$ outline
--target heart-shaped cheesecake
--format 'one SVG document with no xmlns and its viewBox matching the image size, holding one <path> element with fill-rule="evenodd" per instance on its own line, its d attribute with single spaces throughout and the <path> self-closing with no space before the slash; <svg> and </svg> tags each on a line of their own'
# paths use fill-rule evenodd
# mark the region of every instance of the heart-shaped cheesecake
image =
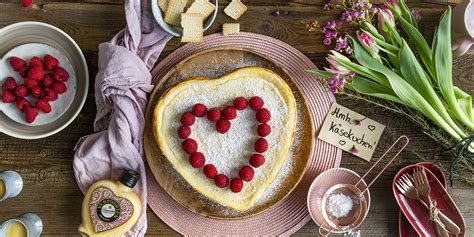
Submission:
<svg viewBox="0 0 474 237">
<path fill-rule="evenodd" d="M 178 173 L 197 191 L 218 204 L 240 211 L 246 210 L 253 206 L 272 183 L 286 160 L 292 142 L 296 124 L 296 103 L 292 91 L 282 78 L 269 70 L 257 67 L 246 67 L 235 70 L 217 79 L 203 78 L 191 78 L 175 86 L 169 90 L 161 97 L 154 110 L 153 119 L 153 131 L 158 144 L 162 152 Z M 259 128 L 262 123 L 262 112 L 253 107 L 244 109 L 237 107 L 235 116 L 228 120 L 230 127 L 226 126 L 222 130 L 222 124 L 214 118 L 208 118 L 212 107 L 221 111 L 220 119 L 225 120 L 225 108 L 236 107 L 235 102 L 236 98 L 245 98 L 248 103 L 250 98 L 262 98 L 263 106 L 271 116 L 270 120 L 263 121 L 272 130 L 268 135 L 265 131 L 264 136 Z M 242 167 L 252 167 L 254 174 L 250 181 L 245 181 L 242 188 L 235 192 L 231 182 L 228 186 L 218 182 L 214 176 L 210 177 L 206 169 L 207 164 L 214 166 L 219 174 L 228 177 L 229 180 L 240 179 Z M 183 115 L 193 113 L 193 108 L 197 104 L 204 105 L 208 110 L 208 114 L 194 117 L 192 123 L 183 120 Z M 263 165 L 252 165 L 251 157 L 256 154 L 262 155 L 265 159 Z M 195 150 L 191 150 L 183 144 L 185 140 L 194 140 L 197 146 Z M 193 132 L 189 134 L 179 131 L 185 124 Z M 262 149 L 258 147 L 262 139 L 266 140 L 268 148 Z M 197 151 L 201 154 L 198 164 L 192 154 Z M 206 165 L 203 169 L 203 161 Z"/>
</svg>

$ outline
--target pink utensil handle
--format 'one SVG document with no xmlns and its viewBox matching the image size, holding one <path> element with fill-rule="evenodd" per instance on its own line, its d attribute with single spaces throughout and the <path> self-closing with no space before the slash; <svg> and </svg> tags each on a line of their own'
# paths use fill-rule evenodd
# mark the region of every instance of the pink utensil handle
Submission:
<svg viewBox="0 0 474 237">
<path fill-rule="evenodd" d="M 452 49 L 456 51 L 456 54 L 460 56 L 460 55 L 464 55 L 470 48 L 474 42 L 467 38 L 462 38 L 464 39 L 459 39 L 454 42 L 453 41 Z"/>
<path fill-rule="evenodd" d="M 449 235 L 448 231 L 442 227 L 439 223 L 435 223 L 435 225 L 437 237 L 448 237 Z"/>
<path fill-rule="evenodd" d="M 409 142 L 409 138 L 405 135 L 401 135 L 384 153 L 366 172 L 354 186 L 357 186 L 372 170 L 395 146 L 396 145 L 403 139 L 405 140 L 405 143 L 401 143 L 403 144 L 402 146 L 397 152 L 388 162 L 376 176 L 367 186 L 364 190 L 361 191 L 363 194 L 378 178 L 391 164 L 399 155 L 405 148 L 408 144 Z"/>
<path fill-rule="evenodd" d="M 451 234 L 458 235 L 460 232 L 460 228 L 449 218 L 444 214 L 441 212 L 439 212 L 438 216 L 443 224 L 444 224 L 446 228 Z"/>
</svg>

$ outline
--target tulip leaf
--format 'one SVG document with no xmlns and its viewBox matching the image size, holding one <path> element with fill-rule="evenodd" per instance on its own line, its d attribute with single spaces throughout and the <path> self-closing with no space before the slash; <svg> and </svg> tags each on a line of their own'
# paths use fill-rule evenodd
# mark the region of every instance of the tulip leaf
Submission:
<svg viewBox="0 0 474 237">
<path fill-rule="evenodd" d="M 401 101 L 393 91 L 393 90 L 382 85 L 369 79 L 358 76 L 354 76 L 352 79 L 352 85 L 353 89 L 359 93 L 364 94 L 369 96 L 373 96 L 378 98 L 395 102 L 403 105 L 407 105 L 402 101 Z"/>
<path fill-rule="evenodd" d="M 433 68 L 432 67 L 431 50 L 428 44 L 423 36 L 419 31 L 419 30 L 404 19 L 400 18 L 400 22 L 403 28 L 408 35 L 411 41 L 414 44 L 417 51 L 421 59 L 425 66 L 428 70 L 431 76 L 434 76 Z"/>
<path fill-rule="evenodd" d="M 408 106 L 420 112 L 430 119 L 441 128 L 450 134 L 454 138 L 459 141 L 461 137 L 465 137 L 465 133 L 458 133 L 457 129 L 455 130 L 443 119 L 423 96 L 399 75 L 388 68 L 376 60 L 367 55 L 364 55 L 364 51 L 354 38 L 350 37 L 353 47 L 355 56 L 358 62 L 367 67 L 384 75 L 388 81 L 390 86 L 386 87 L 392 88 L 396 95 Z"/>
<path fill-rule="evenodd" d="M 457 100 L 460 105 L 461 108 L 468 118 L 474 123 L 474 114 L 472 108 L 472 97 L 468 94 L 459 88 L 455 86 L 454 87 L 454 92 Z"/>
<path fill-rule="evenodd" d="M 328 79 L 331 78 L 332 74 L 332 73 L 322 70 L 306 70 L 306 72 L 308 72 L 312 74 L 316 75 L 324 79 Z"/>
<path fill-rule="evenodd" d="M 414 17 L 412 13 L 406 4 L 407 3 L 403 0 L 400 0 L 399 3 L 402 14 L 404 19 L 409 22 L 409 23 L 415 27 L 417 27 L 417 23 L 415 18 Z"/>
<path fill-rule="evenodd" d="M 404 41 L 400 50 L 399 56 L 400 61 L 405 62 L 400 65 L 401 72 L 405 80 L 426 99 L 426 101 L 430 103 L 434 110 L 454 129 L 459 133 L 464 132 L 457 125 L 453 120 L 447 111 L 443 104 L 441 100 L 436 93 L 429 79 L 419 63 L 407 43 Z"/>
<path fill-rule="evenodd" d="M 351 42 L 353 49 L 354 55 L 356 59 L 361 65 L 367 67 L 365 68 L 373 70 L 379 73 L 381 73 L 380 71 L 373 69 L 374 65 L 375 67 L 380 66 L 386 68 L 381 62 L 375 59 L 364 49 L 362 47 L 352 36 L 348 36 Z M 390 84 L 387 79 L 383 76 L 378 75 L 374 80 L 380 84 L 382 84 L 382 85 L 390 88 Z M 388 67 L 387 70 L 389 70 Z"/>
<path fill-rule="evenodd" d="M 448 9 L 442 16 L 436 34 L 433 51 L 433 55 L 434 69 L 439 89 L 449 107 L 449 109 L 454 116 L 467 127 L 472 131 L 474 131 L 474 124 L 471 119 L 472 115 L 465 114 L 466 111 L 462 109 L 455 95 L 452 80 L 452 63 L 451 40 L 451 9 L 449 6 Z"/>
</svg>

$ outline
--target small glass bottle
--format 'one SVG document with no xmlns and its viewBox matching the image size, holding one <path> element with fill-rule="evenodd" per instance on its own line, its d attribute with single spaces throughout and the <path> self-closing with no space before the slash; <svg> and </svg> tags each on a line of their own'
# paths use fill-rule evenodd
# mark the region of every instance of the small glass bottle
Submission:
<svg viewBox="0 0 474 237">
<path fill-rule="evenodd" d="M 82 236 L 107 237 L 119 236 L 128 231 L 138 221 L 142 208 L 141 199 L 132 191 L 139 179 L 139 174 L 131 170 L 124 170 L 120 176 L 118 181 L 108 180 L 99 181 L 90 186 L 85 196 L 82 206 L 82 223 L 79 227 L 79 232 Z"/>
</svg>

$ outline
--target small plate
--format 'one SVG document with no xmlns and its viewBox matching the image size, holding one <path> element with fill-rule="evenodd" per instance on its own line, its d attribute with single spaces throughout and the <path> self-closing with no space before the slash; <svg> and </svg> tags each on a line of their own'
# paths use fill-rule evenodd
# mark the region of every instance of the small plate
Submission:
<svg viewBox="0 0 474 237">
<path fill-rule="evenodd" d="M 61 66 L 65 66 L 70 74 L 70 82 L 68 81 L 68 93 L 59 96 L 58 102 L 62 101 L 66 104 L 60 106 L 56 103 L 52 105 L 54 110 L 57 114 L 52 113 L 40 119 L 40 116 L 45 115 L 40 113 L 36 121 L 32 124 L 26 124 L 18 121 L 18 116 L 17 116 L 0 111 L 0 132 L 10 136 L 25 139 L 34 139 L 43 138 L 54 134 L 62 130 L 76 118 L 83 106 L 87 96 L 89 84 L 89 75 L 86 61 L 80 48 L 69 35 L 54 26 L 45 23 L 37 22 L 21 22 L 6 26 L 0 29 L 0 60 L 7 60 L 8 54 L 11 50 L 18 49 L 25 45 L 40 45 L 35 52 L 31 52 L 31 55 L 19 55 L 26 59 L 38 54 L 47 53 L 67 58 L 67 62 L 60 62 Z M 9 106 L 1 105 L 4 110 L 11 109 Z M 18 75 L 13 75 L 17 81 L 21 81 Z M 1 82 L 6 78 L 0 78 Z"/>
<path fill-rule="evenodd" d="M 399 179 L 401 175 L 407 173 L 412 174 L 414 169 L 419 165 L 410 165 L 400 170 L 395 176 L 392 187 L 395 198 L 397 202 L 407 219 L 413 227 L 418 235 L 423 236 L 436 236 L 436 231 L 433 222 L 429 219 L 427 210 L 419 201 L 407 198 L 402 194 L 400 193 L 394 184 Z M 460 236 L 465 236 L 465 225 L 464 220 L 459 210 L 447 192 L 443 185 L 429 169 L 425 169 L 427 174 L 430 187 L 430 198 L 436 202 L 436 206 L 448 217 L 455 223 L 458 225 L 461 230 Z"/>
<path fill-rule="evenodd" d="M 415 229 L 412 227 L 410 223 L 400 210 L 399 213 L 399 236 L 402 237 L 417 237 L 419 236 Z M 416 164 L 422 166 L 432 172 L 435 176 L 441 183 L 445 188 L 446 186 L 446 181 L 445 176 L 441 169 L 437 166 L 429 162 L 421 162 Z"/>
<path fill-rule="evenodd" d="M 158 5 L 158 1 L 156 0 L 151 0 L 152 12 L 154 16 L 155 19 L 161 27 L 164 30 L 170 34 L 177 37 L 181 37 L 183 31 L 182 27 L 171 25 L 165 22 L 164 19 L 164 13 L 160 8 Z M 213 23 L 217 15 L 218 11 L 218 0 L 214 0 L 212 1 L 215 6 L 215 10 L 214 11 L 207 19 L 204 23 L 203 29 L 204 33 Z"/>
</svg>

